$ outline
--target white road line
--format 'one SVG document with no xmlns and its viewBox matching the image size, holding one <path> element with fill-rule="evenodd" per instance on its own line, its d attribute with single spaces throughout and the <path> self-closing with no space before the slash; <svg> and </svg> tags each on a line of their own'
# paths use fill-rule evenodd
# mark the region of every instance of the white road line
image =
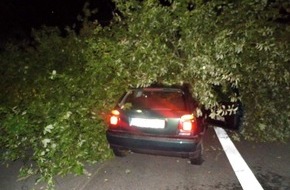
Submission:
<svg viewBox="0 0 290 190">
<path fill-rule="evenodd" d="M 263 190 L 262 186 L 261 185 L 256 178 L 240 154 L 233 143 L 230 139 L 225 130 L 219 127 L 214 127 L 214 129 L 222 146 L 235 173 L 243 189 L 244 190 Z"/>
</svg>

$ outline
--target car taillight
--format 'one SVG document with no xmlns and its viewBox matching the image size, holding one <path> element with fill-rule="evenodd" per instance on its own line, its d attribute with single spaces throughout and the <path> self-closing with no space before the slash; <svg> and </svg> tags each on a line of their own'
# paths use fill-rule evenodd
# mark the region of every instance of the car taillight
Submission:
<svg viewBox="0 0 290 190">
<path fill-rule="evenodd" d="M 189 135 L 193 134 L 196 129 L 196 123 L 195 119 L 193 115 L 184 115 L 180 118 L 179 129 L 179 135 Z"/>
<path fill-rule="evenodd" d="M 114 126 L 116 126 L 118 124 L 119 120 L 120 112 L 118 110 L 114 110 L 110 113 L 112 114 L 110 117 L 110 124 Z"/>
</svg>

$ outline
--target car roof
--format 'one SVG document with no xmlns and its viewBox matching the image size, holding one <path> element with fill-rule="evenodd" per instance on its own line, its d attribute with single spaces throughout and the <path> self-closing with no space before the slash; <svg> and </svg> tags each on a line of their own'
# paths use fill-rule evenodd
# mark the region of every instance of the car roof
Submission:
<svg viewBox="0 0 290 190">
<path fill-rule="evenodd" d="M 130 89 L 133 90 L 148 91 L 182 91 L 182 89 L 178 88 L 165 88 L 153 87 L 155 88 L 150 87 L 147 87 L 143 88 L 134 88 Z"/>
<path fill-rule="evenodd" d="M 147 87 L 131 88 L 131 90 L 138 90 L 159 91 L 180 91 L 187 92 L 189 90 L 189 86 L 187 85 L 171 85 L 157 84 L 153 84 Z"/>
</svg>

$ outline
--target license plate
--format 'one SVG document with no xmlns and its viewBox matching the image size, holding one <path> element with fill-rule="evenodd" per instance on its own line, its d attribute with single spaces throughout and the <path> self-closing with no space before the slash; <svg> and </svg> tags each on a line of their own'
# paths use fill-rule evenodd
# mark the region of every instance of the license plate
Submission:
<svg viewBox="0 0 290 190">
<path fill-rule="evenodd" d="M 136 118 L 131 118 L 130 126 L 134 126 L 144 128 L 148 128 L 163 129 L 165 126 L 165 120 L 159 119 L 152 119 Z"/>
</svg>

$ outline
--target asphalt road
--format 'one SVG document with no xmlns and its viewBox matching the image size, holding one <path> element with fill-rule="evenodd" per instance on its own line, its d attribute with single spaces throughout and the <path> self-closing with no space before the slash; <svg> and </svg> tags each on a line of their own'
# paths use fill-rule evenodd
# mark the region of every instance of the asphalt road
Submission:
<svg viewBox="0 0 290 190">
<path fill-rule="evenodd" d="M 56 178 L 56 190 L 69 190 L 73 189 L 80 190 L 155 190 L 204 190 L 217 189 L 224 190 L 228 189 L 233 190 L 238 190 L 242 188 L 225 154 L 213 129 L 209 128 L 204 140 L 205 147 L 204 156 L 204 163 L 200 166 L 190 165 L 187 159 L 131 153 L 126 158 L 115 158 L 105 162 L 92 165 L 86 167 L 88 172 L 88 176 L 74 176 L 70 175 L 63 178 Z M 290 143 L 285 144 L 273 143 L 257 143 L 243 141 L 234 143 L 238 150 L 265 190 L 290 190 Z M 15 170 L 20 167 L 21 163 L 15 163 L 12 169 L 0 167 L 0 190 L 25 190 L 33 187 L 33 179 L 16 182 Z M 43 189 L 43 183 L 34 187 L 36 189 Z"/>
</svg>

